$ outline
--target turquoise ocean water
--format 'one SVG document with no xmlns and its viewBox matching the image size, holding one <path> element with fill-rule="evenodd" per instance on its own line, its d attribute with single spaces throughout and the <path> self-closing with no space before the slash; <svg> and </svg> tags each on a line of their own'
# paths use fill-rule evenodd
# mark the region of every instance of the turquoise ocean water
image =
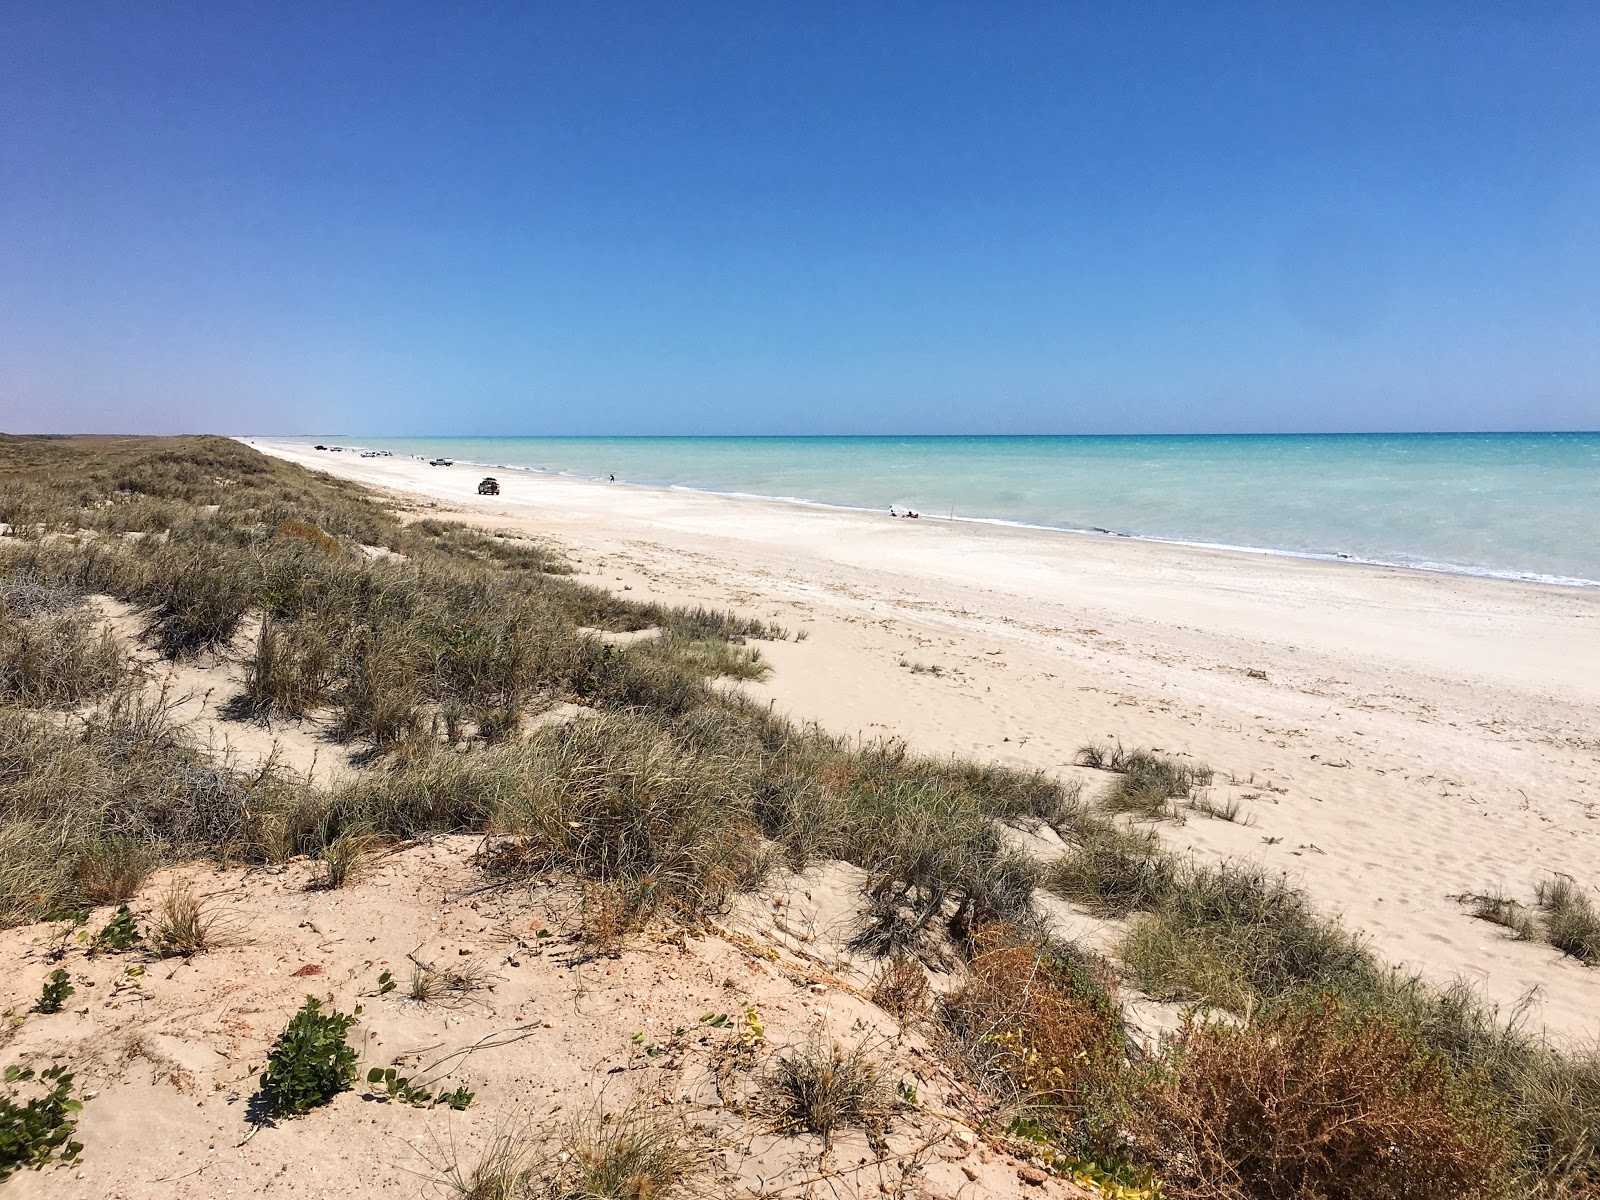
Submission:
<svg viewBox="0 0 1600 1200">
<path fill-rule="evenodd" d="M 1426 569 L 1600 587 L 1600 433 L 1581 434 L 930 437 L 390 438 L 306 438 L 482 464 L 662 486 L 879 510 L 894 504 L 937 516 L 1240 547 Z"/>
</svg>

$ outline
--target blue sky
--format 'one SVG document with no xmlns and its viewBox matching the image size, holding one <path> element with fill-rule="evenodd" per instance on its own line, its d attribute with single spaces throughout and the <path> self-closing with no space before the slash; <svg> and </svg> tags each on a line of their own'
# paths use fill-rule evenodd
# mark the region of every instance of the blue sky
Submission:
<svg viewBox="0 0 1600 1200">
<path fill-rule="evenodd" d="M 391 433 L 396 434 L 1102 432 L 1597 428 L 1600 420 L 1600 8 L 1590 4 L 609 4 L 97 4 L 40 2 L 0 7 L 0 429 Z"/>
</svg>

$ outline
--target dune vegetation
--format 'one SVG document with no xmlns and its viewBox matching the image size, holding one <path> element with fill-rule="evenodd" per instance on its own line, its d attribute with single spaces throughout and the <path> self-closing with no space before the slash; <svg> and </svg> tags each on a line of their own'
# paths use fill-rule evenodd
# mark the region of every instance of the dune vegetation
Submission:
<svg viewBox="0 0 1600 1200">
<path fill-rule="evenodd" d="M 479 863 L 488 880 L 559 875 L 584 891 L 584 935 L 602 949 L 650 927 L 703 925 L 772 871 L 841 859 L 866 873 L 853 949 L 884 960 L 880 1004 L 915 1024 L 994 1104 L 989 1136 L 1032 1146 L 1063 1172 L 1138 1196 L 1261 1198 L 1585 1196 L 1600 1190 L 1600 1057 L 1557 1047 L 1461 988 L 1441 991 L 1376 959 L 1359 935 L 1320 913 L 1288 881 L 1240 864 L 1206 865 L 1172 856 L 1150 827 L 1212 778 L 1208 768 L 1149 752 L 1087 747 L 1081 762 L 1112 774 L 1104 794 L 1089 799 L 1051 776 L 846 738 L 785 719 L 737 688 L 769 670 L 758 645 L 785 631 L 729 612 L 638 602 L 577 581 L 560 548 L 431 519 L 403 520 L 367 492 L 216 437 L 0 440 L 0 920 L 10 926 L 132 897 L 157 867 L 199 859 L 249 865 L 311 855 L 329 889 L 358 876 L 373 847 L 440 832 L 483 834 Z M 246 768 L 199 745 L 96 614 L 95 596 L 135 606 L 144 643 L 174 662 L 225 652 L 245 655 L 243 685 L 226 710 L 238 722 L 319 717 L 361 768 L 320 786 L 275 761 Z M 889 1123 L 899 1106 L 855 1049 L 820 1045 L 770 1065 L 771 1102 L 783 1121 L 821 1132 Z M 678 1144 L 635 1112 L 649 1138 L 577 1132 L 559 1171 L 605 1177 L 608 1154 L 649 1147 L 662 1190 L 692 1173 Z M 1087 912 L 1128 922 L 1118 953 L 1108 960 L 1059 939 L 1034 899 L 1041 887 Z M 1539 894 L 1552 943 L 1589 962 L 1597 952 L 1593 908 L 1564 880 Z M 1131 991 L 1189 1009 L 1177 1033 L 1148 1045 L 1130 1036 L 1121 998 Z M 163 943 L 187 955 L 215 936 L 189 898 L 164 901 Z M 473 1177 L 513 1180 L 495 1194 L 535 1194 L 529 1155 L 507 1143 Z M 1054 860 L 1021 848 L 1006 826 L 1050 826 L 1067 846 Z M 930 995 L 921 963 L 938 964 L 956 982 Z M 444 988 L 438 969 L 418 963 L 416 988 Z M 607 633 L 656 631 L 624 644 Z"/>
</svg>

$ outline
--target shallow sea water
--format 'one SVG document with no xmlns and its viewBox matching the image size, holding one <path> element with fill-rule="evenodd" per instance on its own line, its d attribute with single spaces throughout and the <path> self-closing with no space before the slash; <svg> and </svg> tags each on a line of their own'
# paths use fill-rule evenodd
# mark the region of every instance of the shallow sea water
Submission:
<svg viewBox="0 0 1600 1200">
<path fill-rule="evenodd" d="M 1268 435 L 1234 436 L 455 438 L 304 438 L 484 464 L 630 482 L 879 510 L 895 505 L 931 515 L 1221 545 L 1537 581 L 1600 586 L 1600 433 L 1571 434 Z"/>
</svg>

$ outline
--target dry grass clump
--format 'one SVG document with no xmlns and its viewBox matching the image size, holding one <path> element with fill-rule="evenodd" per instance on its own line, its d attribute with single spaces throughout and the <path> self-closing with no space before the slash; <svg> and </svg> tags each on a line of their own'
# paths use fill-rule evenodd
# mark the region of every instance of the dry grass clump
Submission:
<svg viewBox="0 0 1600 1200">
<path fill-rule="evenodd" d="M 590 1109 L 549 1134 L 525 1129 L 496 1129 L 487 1147 L 471 1170 L 464 1170 L 458 1159 L 450 1163 L 439 1182 L 462 1200 L 665 1200 L 683 1194 L 685 1186 L 705 1168 L 709 1154 L 674 1112 L 639 1097 L 617 1114 Z"/>
<path fill-rule="evenodd" d="M 335 556 L 343 553 L 344 548 L 340 541 L 313 524 L 292 518 L 286 518 L 278 524 L 274 537 L 296 539 L 325 554 Z"/>
<path fill-rule="evenodd" d="M 660 1200 L 682 1193 L 684 1185 L 704 1167 L 707 1155 L 674 1112 L 664 1107 L 655 1107 L 642 1096 L 618 1114 L 586 1113 L 569 1123 L 556 1150 L 533 1168 L 538 1181 L 528 1176 L 526 1195 L 544 1200 Z"/>
<path fill-rule="evenodd" d="M 311 887 L 320 890 L 332 890 L 342 888 L 355 881 L 370 867 L 383 839 L 373 830 L 363 824 L 355 824 L 345 828 L 327 840 L 319 856 L 319 869 L 312 881 Z"/>
<path fill-rule="evenodd" d="M 269 765 L 245 776 L 191 747 L 171 723 L 161 699 L 118 692 L 91 712 L 64 723 L 9 706 L 0 706 L 0 924 L 30 919 L 53 908 L 77 907 L 127 898 L 155 866 L 188 858 L 248 853 L 263 815 L 301 796 L 304 790 Z"/>
<path fill-rule="evenodd" d="M 186 958 L 214 949 L 222 943 L 230 932 L 217 914 L 208 912 L 188 882 L 178 881 L 170 885 L 158 901 L 151 921 L 151 939 L 161 952 Z"/>
<path fill-rule="evenodd" d="M 76 896 L 91 906 L 124 902 L 135 896 L 150 874 L 161 863 L 159 848 L 115 834 L 104 841 L 87 843 L 72 872 Z"/>
<path fill-rule="evenodd" d="M 1070 849 L 1048 867 L 1041 883 L 1049 890 L 1097 915 L 1117 917 L 1152 909 L 1171 893 L 1177 877 L 1178 861 L 1162 849 L 1158 838 L 1148 829 L 1126 830 L 1104 819 L 1091 819 L 1078 822 L 1068 833 Z"/>
<path fill-rule="evenodd" d="M 492 988 L 494 980 L 490 966 L 480 960 L 467 959 L 454 964 L 437 965 L 412 957 L 413 970 L 409 990 L 409 998 L 420 1003 L 456 1004 L 469 1001 L 477 992 Z"/>
<path fill-rule="evenodd" d="M 246 664 L 243 692 L 231 702 L 230 716 L 279 714 L 296 718 L 303 717 L 327 703 L 336 677 L 332 646 L 328 638 L 309 630 L 292 637 L 286 634 L 276 618 L 267 616 L 257 636 L 254 653 Z"/>
<path fill-rule="evenodd" d="M 527 1131 L 500 1127 L 491 1134 L 488 1145 L 470 1169 L 464 1169 L 459 1157 L 452 1150 L 438 1182 L 461 1200 L 532 1200 L 537 1185 L 531 1177 L 538 1151 Z"/>
<path fill-rule="evenodd" d="M 35 603 L 26 586 L 13 592 L 23 602 L 14 608 L 0 594 L 0 702 L 33 708 L 68 709 L 110 693 L 130 679 L 134 671 L 110 630 L 98 629 L 88 615 L 77 608 L 55 608 Z"/>
<path fill-rule="evenodd" d="M 883 1078 L 881 1068 L 862 1043 L 848 1047 L 816 1037 L 779 1055 L 765 1075 L 760 1109 L 783 1131 L 819 1134 L 827 1147 L 838 1130 L 849 1127 L 863 1129 L 877 1141 L 901 1106 Z"/>
<path fill-rule="evenodd" d="M 841 856 L 872 872 L 863 926 L 851 942 L 851 948 L 886 956 L 915 945 L 935 927 L 962 941 L 979 925 L 1020 917 L 1031 910 L 1031 897 L 1041 871 L 1035 862 L 1003 841 L 995 824 L 966 793 L 947 787 L 935 789 L 904 781 L 867 794 L 852 794 L 838 804 L 835 817 L 842 840 Z"/>
<path fill-rule="evenodd" d="M 574 722 L 542 733 L 513 751 L 514 775 L 494 819 L 497 830 L 511 836 L 490 854 L 490 864 L 503 873 L 520 874 L 564 870 L 616 890 L 634 926 L 661 914 L 692 923 L 720 907 L 731 890 L 755 882 L 767 864 L 750 800 L 753 789 L 750 765 L 739 758 L 702 752 L 660 726 L 620 714 Z"/>
<path fill-rule="evenodd" d="M 1600 917 L 1591 898 L 1568 876 L 1557 876 L 1537 884 L 1536 898 L 1546 937 L 1553 946 L 1589 965 L 1600 964 Z"/>
<path fill-rule="evenodd" d="M 1139 1097 L 1141 1145 L 1158 1160 L 1166 1195 L 1224 1200 L 1375 1200 L 1465 1200 L 1509 1195 L 1515 1153 L 1494 1110 L 1479 1090 L 1459 1078 L 1444 1059 L 1421 1044 L 1411 1031 L 1380 1015 L 1349 1013 L 1333 998 L 1287 1007 L 1244 1027 L 1212 1022 L 1189 1023 L 1169 1049 L 1169 1066 Z"/>
<path fill-rule="evenodd" d="M 1600 964 L 1600 915 L 1591 896 L 1568 875 L 1555 875 L 1536 884 L 1534 912 L 1513 898 L 1497 893 L 1468 893 L 1455 898 L 1469 907 L 1472 916 L 1508 928 L 1518 940 L 1542 940 L 1590 966 Z"/>
<path fill-rule="evenodd" d="M 1459 899 L 1470 907 L 1472 917 L 1507 928 L 1519 940 L 1538 940 L 1539 930 L 1531 912 L 1521 903 L 1500 893 L 1466 894 Z"/>
<path fill-rule="evenodd" d="M 1235 1012 L 1247 1012 L 1258 1000 L 1274 998 L 1298 989 L 1369 990 L 1379 988 L 1383 973 L 1363 941 L 1314 911 L 1308 899 L 1284 880 L 1252 865 L 1226 863 L 1213 867 L 1190 863 L 1179 870 L 1166 896 L 1132 930 L 1122 946 L 1122 956 L 1137 985 L 1153 997 L 1170 1000 L 1195 999 Z"/>
<path fill-rule="evenodd" d="M 1128 1078 L 1125 1056 L 1125 1031 L 1109 965 L 1069 945 L 1006 926 L 986 928 L 977 939 L 969 980 L 946 999 L 946 1021 L 956 1038 L 960 1054 L 991 1093 L 1025 1110 L 1041 1111 L 1076 1149 L 1098 1152 L 1112 1147 L 1125 1108 Z"/>
<path fill-rule="evenodd" d="M 231 560 L 205 545 L 168 542 L 157 546 L 148 556 L 133 564 L 128 576 L 137 581 L 135 587 L 123 589 L 123 598 L 139 601 L 150 609 L 145 633 L 167 658 L 182 659 L 230 644 L 251 604 L 250 576 L 240 571 Z"/>
<path fill-rule="evenodd" d="M 901 953 L 884 963 L 875 979 L 870 995 L 872 1001 L 904 1024 L 927 1013 L 931 1004 L 932 992 L 925 969 L 920 962 L 910 955 Z"/>
<path fill-rule="evenodd" d="M 1078 765 L 1115 773 L 1121 777 L 1098 801 L 1107 811 L 1132 814 L 1149 819 L 1169 818 L 1177 813 L 1171 801 L 1190 798 L 1196 787 L 1209 785 L 1214 775 L 1206 764 L 1189 764 L 1171 756 L 1144 750 L 1125 751 L 1122 747 L 1092 744 L 1080 748 L 1075 759 Z"/>
</svg>

